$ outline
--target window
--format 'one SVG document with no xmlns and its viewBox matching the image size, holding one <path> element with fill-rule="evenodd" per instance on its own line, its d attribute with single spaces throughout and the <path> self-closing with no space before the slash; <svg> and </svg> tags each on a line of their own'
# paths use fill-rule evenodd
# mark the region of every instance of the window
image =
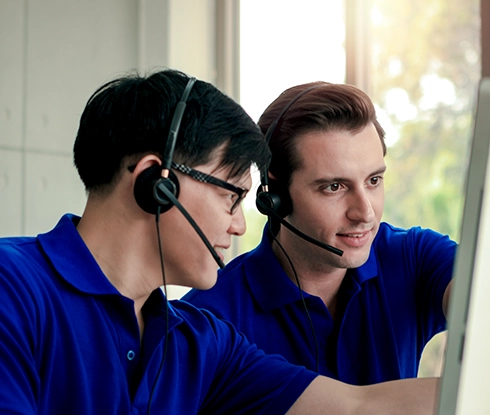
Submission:
<svg viewBox="0 0 490 415">
<path fill-rule="evenodd" d="M 344 44 L 345 38 L 345 30 L 343 0 L 303 0 L 300 8 L 295 0 L 246 0 L 240 2 L 240 102 L 252 118 L 257 121 L 263 111 L 283 90 L 296 84 L 322 80 L 338 83 L 344 82 L 346 61 Z M 260 180 L 257 172 L 254 176 L 254 186 L 244 202 L 244 212 L 247 219 L 247 233 L 236 241 L 239 253 L 253 249 L 260 240 L 263 226 L 266 220 L 255 208 L 255 192 Z"/>
<path fill-rule="evenodd" d="M 387 132 L 387 158 L 386 195 L 384 220 L 400 227 L 419 226 L 434 228 L 458 241 L 463 201 L 463 185 L 472 129 L 473 109 L 481 62 L 479 1 L 439 0 L 371 0 L 371 10 L 363 0 L 303 0 L 299 8 L 296 1 L 272 0 L 247 0 L 241 2 L 240 11 L 241 103 L 255 121 L 272 100 L 285 89 L 296 84 L 317 80 L 346 83 L 347 69 L 360 68 L 363 73 L 349 78 L 350 84 L 360 80 L 362 88 L 370 95 L 377 108 L 379 120 Z M 259 242 L 265 219 L 255 210 L 255 192 L 251 191 L 244 205 L 248 226 L 247 234 L 240 240 L 239 253 L 251 249 Z M 436 337 L 425 349 L 420 371 L 421 376 L 439 374 L 444 341 L 443 334 Z M 354 53 L 346 52 L 346 34 L 357 46 Z M 346 26 L 354 33 L 346 33 Z"/>
</svg>

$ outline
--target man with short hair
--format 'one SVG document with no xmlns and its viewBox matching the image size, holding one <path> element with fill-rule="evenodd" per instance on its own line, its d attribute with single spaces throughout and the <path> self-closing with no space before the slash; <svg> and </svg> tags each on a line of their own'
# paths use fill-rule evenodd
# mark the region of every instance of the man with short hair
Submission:
<svg viewBox="0 0 490 415">
<path fill-rule="evenodd" d="M 170 69 L 145 76 L 131 75 L 105 84 L 92 95 L 83 112 L 74 148 L 74 161 L 89 196 L 82 216 L 65 214 L 53 230 L 35 237 L 0 238 L 0 412 L 22 414 L 246 414 L 430 414 L 436 395 L 436 379 L 402 381 L 362 388 L 343 384 L 287 362 L 281 356 L 268 356 L 247 341 L 232 325 L 183 301 L 168 301 L 159 286 L 173 283 L 207 290 L 217 282 L 216 264 L 222 265 L 222 250 L 229 248 L 232 236 L 245 232 L 245 221 L 239 204 L 251 186 L 250 165 L 265 166 L 270 156 L 260 131 L 242 108 L 211 85 Z"/>
<path fill-rule="evenodd" d="M 384 131 L 377 120 L 374 107 L 367 95 L 354 86 L 316 82 L 296 86 L 284 91 L 266 110 L 258 121 L 273 154 L 268 171 L 262 173 L 262 185 L 257 200 L 258 208 L 269 217 L 262 240 L 256 249 L 235 259 L 220 272 L 217 284 L 209 291 L 192 290 L 184 299 L 229 321 L 252 342 L 268 353 L 279 353 L 292 363 L 302 365 L 321 374 L 352 384 L 362 385 L 417 376 L 420 357 L 427 342 L 445 327 L 445 312 L 448 302 L 456 244 L 447 237 L 431 230 L 418 228 L 401 229 L 381 221 L 384 203 L 385 152 Z"/>
</svg>

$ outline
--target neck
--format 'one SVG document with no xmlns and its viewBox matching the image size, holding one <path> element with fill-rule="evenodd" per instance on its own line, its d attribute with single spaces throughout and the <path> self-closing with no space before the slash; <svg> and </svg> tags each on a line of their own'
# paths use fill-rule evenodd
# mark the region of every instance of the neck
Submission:
<svg viewBox="0 0 490 415">
<path fill-rule="evenodd" d="M 154 218 L 135 219 L 140 212 L 129 212 L 123 207 L 119 208 L 117 204 L 111 204 L 110 200 L 100 201 L 89 198 L 86 208 L 78 225 L 77 230 L 107 278 L 121 294 L 133 300 L 135 305 L 135 313 L 139 321 L 142 320 L 140 315 L 142 306 L 153 290 L 162 285 L 162 273 L 159 261 L 154 260 L 158 257 L 158 248 Z"/>
<path fill-rule="evenodd" d="M 295 284 L 297 284 L 295 270 L 302 289 L 310 294 L 321 298 L 334 318 L 336 312 L 337 296 L 340 286 L 346 274 L 346 269 L 334 267 L 325 262 L 322 255 L 315 255 L 316 250 L 320 250 L 322 248 L 311 248 L 311 244 L 305 241 L 295 241 L 295 243 L 291 243 L 292 239 L 278 235 L 278 239 L 289 257 L 294 267 L 294 270 L 283 251 L 276 242 L 272 241 L 272 249 L 286 274 Z M 299 249 L 298 244 L 301 244 L 304 249 Z M 308 243 L 308 247 L 303 245 Z M 299 239 L 295 236 L 292 237 Z"/>
</svg>

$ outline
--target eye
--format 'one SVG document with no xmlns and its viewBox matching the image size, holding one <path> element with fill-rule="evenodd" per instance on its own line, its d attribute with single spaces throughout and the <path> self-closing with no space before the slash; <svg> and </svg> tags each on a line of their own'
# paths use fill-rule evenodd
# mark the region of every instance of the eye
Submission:
<svg viewBox="0 0 490 415">
<path fill-rule="evenodd" d="M 341 186 L 341 184 L 339 183 L 331 183 L 322 189 L 328 192 L 334 193 L 340 190 Z"/>
<path fill-rule="evenodd" d="M 370 184 L 373 186 L 379 186 L 383 178 L 382 176 L 375 176 L 370 179 Z"/>
<path fill-rule="evenodd" d="M 242 200 L 239 200 L 239 196 L 237 193 L 231 192 L 230 193 L 226 193 L 227 204 L 228 204 L 233 207 L 234 207 Z"/>
<path fill-rule="evenodd" d="M 246 193 L 242 195 L 241 196 L 237 194 L 232 195 L 232 199 L 231 197 L 232 202 L 232 206 L 230 212 L 232 214 L 234 214 L 239 206 L 240 206 L 241 202 L 244 200 L 245 196 Z"/>
</svg>

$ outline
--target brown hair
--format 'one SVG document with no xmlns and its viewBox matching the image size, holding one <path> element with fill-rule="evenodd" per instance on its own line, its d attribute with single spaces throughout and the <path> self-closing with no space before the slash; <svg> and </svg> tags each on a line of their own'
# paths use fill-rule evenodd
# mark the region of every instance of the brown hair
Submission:
<svg viewBox="0 0 490 415">
<path fill-rule="evenodd" d="M 258 123 L 262 131 L 266 136 L 270 135 L 269 145 L 272 152 L 272 158 L 269 170 L 279 182 L 281 186 L 289 187 L 292 173 L 300 166 L 300 161 L 295 152 L 294 138 L 302 134 L 313 131 L 326 131 L 347 130 L 351 132 L 358 132 L 370 123 L 374 124 L 380 138 L 383 149 L 383 154 L 386 154 L 386 147 L 384 139 L 385 133 L 377 120 L 374 105 L 368 96 L 361 90 L 351 85 L 343 84 L 333 84 L 325 82 L 313 82 L 295 86 L 286 90 L 270 104 L 261 116 Z M 272 124 L 276 124 L 273 131 L 268 131 Z"/>
</svg>

